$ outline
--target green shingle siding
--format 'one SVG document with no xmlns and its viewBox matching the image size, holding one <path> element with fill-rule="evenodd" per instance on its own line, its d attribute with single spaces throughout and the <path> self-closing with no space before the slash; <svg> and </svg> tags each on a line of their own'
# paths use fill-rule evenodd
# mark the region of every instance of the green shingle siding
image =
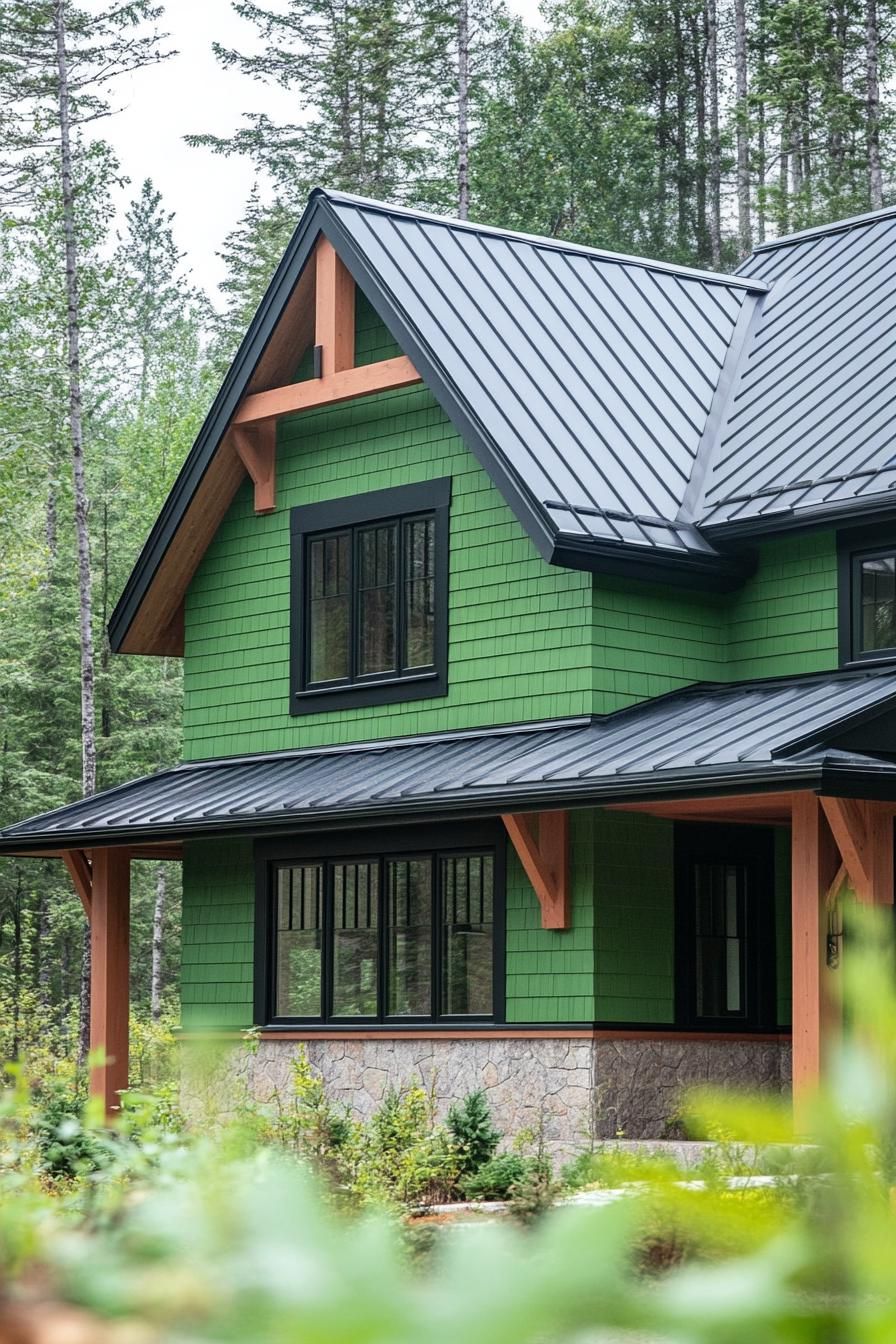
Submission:
<svg viewBox="0 0 896 1344">
<path fill-rule="evenodd" d="M 234 841 L 194 842 L 186 843 L 183 864 L 181 1004 L 183 1026 L 189 1029 L 251 1026 L 253 1018 L 254 893 L 251 842 Z"/>
<path fill-rule="evenodd" d="M 542 929 L 540 904 L 512 848 L 508 846 L 506 940 L 506 1016 L 508 1022 L 592 1022 L 594 1018 L 594 849 L 593 842 L 594 812 L 574 811 L 570 819 L 571 912 L 571 929 L 562 932 Z"/>
<path fill-rule="evenodd" d="M 387 394 L 282 424 L 278 447 L 278 509 L 273 515 L 255 516 L 249 486 L 243 486 L 195 575 L 187 597 L 184 730 L 186 758 L 324 744 L 586 713 L 591 703 L 590 627 L 581 615 L 587 608 L 589 575 L 547 566 L 427 390 Z M 449 695 L 434 700 L 292 717 L 288 705 L 289 508 L 298 505 L 446 475 L 451 475 L 449 631 Z"/>
<path fill-rule="evenodd" d="M 728 597 L 727 620 L 729 647 L 728 680 L 737 681 L 751 678 L 808 673 L 836 668 L 838 664 L 837 593 L 837 546 L 834 532 L 788 537 L 763 544 L 758 569 L 744 587 Z"/>
<path fill-rule="evenodd" d="M 594 576 L 591 607 L 594 680 L 594 712 L 605 713 L 701 680 L 724 680 L 726 655 L 723 600 L 717 597 Z"/>
</svg>

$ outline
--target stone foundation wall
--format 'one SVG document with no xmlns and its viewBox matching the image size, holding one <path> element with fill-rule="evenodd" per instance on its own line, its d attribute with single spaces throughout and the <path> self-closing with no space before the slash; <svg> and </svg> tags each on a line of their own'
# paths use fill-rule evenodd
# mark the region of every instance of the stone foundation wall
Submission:
<svg viewBox="0 0 896 1344">
<path fill-rule="evenodd" d="M 790 1042 L 706 1041 L 664 1039 L 496 1038 L 486 1039 L 369 1039 L 354 1041 L 311 1040 L 305 1043 L 311 1065 L 321 1074 L 330 1098 L 347 1104 L 359 1117 L 366 1118 L 377 1108 L 387 1087 L 417 1082 L 435 1091 L 439 1113 L 474 1089 L 485 1089 L 497 1126 L 507 1135 L 541 1128 L 548 1151 L 561 1161 L 596 1139 L 663 1139 L 674 1135 L 681 1091 L 702 1083 L 780 1093 L 790 1086 Z M 261 1040 L 256 1052 L 237 1051 L 229 1067 L 259 1102 L 290 1093 L 290 1064 L 298 1043 L 282 1040 Z"/>
</svg>

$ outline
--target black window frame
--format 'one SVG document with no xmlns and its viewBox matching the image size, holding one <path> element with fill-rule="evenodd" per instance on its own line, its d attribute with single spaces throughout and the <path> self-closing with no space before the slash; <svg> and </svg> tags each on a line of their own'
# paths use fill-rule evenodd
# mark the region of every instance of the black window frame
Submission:
<svg viewBox="0 0 896 1344">
<path fill-rule="evenodd" d="M 255 843 L 256 898 L 255 905 L 254 1022 L 261 1029 L 386 1030 L 399 1034 L 403 1029 L 485 1027 L 504 1024 L 505 1001 L 506 839 L 500 826 L 490 821 L 454 826 L 424 826 L 372 832 L 336 832 L 284 841 Z M 327 882 L 324 883 L 324 914 L 322 922 L 322 1015 L 308 1018 L 276 1014 L 276 872 L 289 864 L 360 862 L 373 859 L 380 864 L 379 892 L 377 1013 L 373 1016 L 337 1016 L 330 1011 L 333 991 L 333 962 L 332 917 L 327 907 Z M 443 856 L 490 853 L 493 861 L 493 933 L 492 1010 L 490 1014 L 443 1014 L 438 1011 L 442 990 L 440 861 Z M 432 858 L 435 879 L 432 925 L 432 1010 L 429 1014 L 388 1016 L 388 961 L 385 913 L 386 897 L 385 864 L 390 860 L 423 856 Z"/>
<path fill-rule="evenodd" d="M 861 566 L 864 561 L 887 557 L 896 558 L 896 522 L 887 525 L 848 530 L 838 534 L 838 627 L 840 664 L 844 666 L 862 667 L 871 664 L 887 664 L 896 661 L 896 647 L 866 651 L 861 648 L 862 609 L 861 602 Z"/>
<path fill-rule="evenodd" d="M 298 715 L 445 696 L 448 690 L 448 620 L 450 476 L 292 508 L 290 520 L 291 548 L 290 643 L 290 713 Z M 434 663 L 422 668 L 358 675 L 356 668 L 359 626 L 357 533 L 370 525 L 395 523 L 398 529 L 396 589 L 397 599 L 396 628 L 397 650 L 403 645 L 403 524 L 424 517 L 433 519 L 435 532 L 434 591 Z M 309 682 L 310 647 L 308 642 L 310 587 L 306 582 L 308 547 L 313 540 L 343 532 L 351 533 L 350 558 L 351 570 L 349 625 L 351 673 L 346 679 L 316 684 Z"/>
<path fill-rule="evenodd" d="M 695 1032 L 745 1034 L 777 1031 L 775 882 L 774 833 L 771 827 L 688 822 L 676 822 L 674 836 L 675 874 L 675 1026 Z M 689 881 L 690 868 L 694 862 L 747 862 L 754 871 L 755 895 L 746 908 L 744 924 L 745 955 L 743 966 L 746 1009 L 741 1016 L 708 1017 L 697 1014 L 696 916 Z"/>
</svg>

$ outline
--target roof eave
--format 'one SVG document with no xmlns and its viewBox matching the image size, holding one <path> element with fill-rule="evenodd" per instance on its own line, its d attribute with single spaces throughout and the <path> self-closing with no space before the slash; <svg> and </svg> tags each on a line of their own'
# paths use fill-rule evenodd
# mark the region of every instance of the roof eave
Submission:
<svg viewBox="0 0 896 1344">
<path fill-rule="evenodd" d="M 755 569 L 755 557 L 748 553 L 729 555 L 721 552 L 641 546 L 629 542 L 556 534 L 548 559 L 550 563 L 568 568 L 677 586 L 724 592 L 738 588 Z"/>
<path fill-rule="evenodd" d="M 700 531 L 708 540 L 724 544 L 741 544 L 780 533 L 812 530 L 870 519 L 881 520 L 890 517 L 896 521 L 896 499 L 891 491 L 890 494 L 848 499 L 829 504 L 818 504 L 804 509 L 789 507 L 742 519 L 727 520 L 719 523 L 700 522 Z"/>
<path fill-rule="evenodd" d="M 492 816 L 509 809 L 516 811 L 601 806 L 617 803 L 673 801 L 679 799 L 802 790 L 822 791 L 824 776 L 822 761 L 797 763 L 770 761 L 748 766 L 740 765 L 690 771 L 664 771 L 660 777 L 642 775 L 606 780 L 513 785 L 509 783 L 489 792 L 464 787 L 451 792 L 352 806 L 277 813 L 276 817 L 222 818 L 154 827 L 146 824 L 124 827 L 0 837 L 0 855 L 41 851 L 144 843 L 148 840 L 189 840 L 229 836 L 259 838 L 297 831 L 304 823 L 318 830 L 380 824 L 388 818 L 435 820 Z M 896 798 L 896 770 L 891 793 Z"/>
</svg>

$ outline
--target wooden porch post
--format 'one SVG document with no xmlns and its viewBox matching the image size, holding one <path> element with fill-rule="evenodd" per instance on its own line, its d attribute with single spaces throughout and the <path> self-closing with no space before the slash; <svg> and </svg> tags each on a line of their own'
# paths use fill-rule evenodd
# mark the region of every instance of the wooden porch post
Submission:
<svg viewBox="0 0 896 1344">
<path fill-rule="evenodd" d="M 120 848 L 99 848 L 93 850 L 91 920 L 91 989 L 90 1044 L 92 1051 L 102 1050 L 105 1062 L 92 1066 L 90 1082 L 91 1095 L 102 1099 L 108 1116 L 120 1110 L 119 1092 L 128 1087 L 130 852 Z"/>
<path fill-rule="evenodd" d="M 792 998 L 793 1088 L 795 1104 L 799 1107 L 800 1098 L 816 1086 L 820 1078 L 825 1041 L 836 1028 L 836 1009 L 827 980 L 831 973 L 826 966 L 827 893 L 838 872 L 840 856 L 817 795 L 807 792 L 794 794 L 792 805 Z"/>
</svg>

